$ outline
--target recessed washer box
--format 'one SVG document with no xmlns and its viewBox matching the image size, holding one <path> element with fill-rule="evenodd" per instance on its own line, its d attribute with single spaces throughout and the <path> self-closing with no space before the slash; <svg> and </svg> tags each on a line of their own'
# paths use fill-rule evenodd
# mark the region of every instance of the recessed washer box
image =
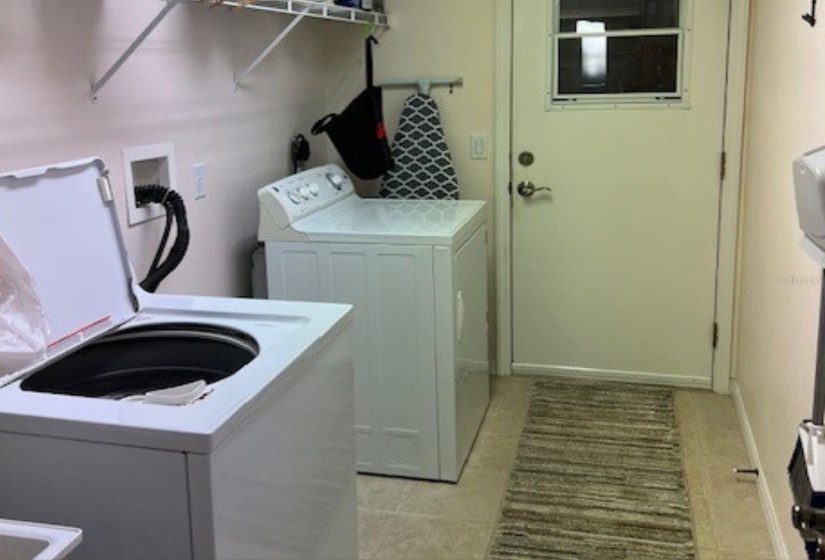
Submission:
<svg viewBox="0 0 825 560">
<path fill-rule="evenodd" d="M 140 207 L 136 204 L 135 186 L 150 184 L 158 184 L 177 191 L 176 168 L 174 145 L 170 143 L 158 144 L 126 148 L 123 151 L 127 204 L 127 214 L 129 226 L 133 226 L 165 215 L 163 208 L 159 205 L 148 205 Z"/>
</svg>

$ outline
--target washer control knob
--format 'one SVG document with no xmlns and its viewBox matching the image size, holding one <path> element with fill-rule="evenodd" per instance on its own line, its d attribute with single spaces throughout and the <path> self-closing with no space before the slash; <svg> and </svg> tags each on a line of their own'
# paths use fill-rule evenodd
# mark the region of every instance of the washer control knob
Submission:
<svg viewBox="0 0 825 560">
<path fill-rule="evenodd" d="M 301 195 L 296 191 L 291 191 L 288 195 L 289 200 L 296 204 L 296 205 L 301 203 L 302 199 Z"/>
<path fill-rule="evenodd" d="M 298 192 L 303 199 L 305 200 L 309 200 L 312 196 L 311 191 L 309 186 L 306 185 L 299 187 Z"/>
<path fill-rule="evenodd" d="M 346 178 L 342 175 L 334 173 L 330 173 L 326 175 L 328 180 L 336 190 L 341 191 L 343 187 Z"/>
<path fill-rule="evenodd" d="M 320 192 L 320 188 L 317 183 L 313 183 L 308 186 L 310 192 L 312 196 L 316 197 L 319 196 Z"/>
</svg>

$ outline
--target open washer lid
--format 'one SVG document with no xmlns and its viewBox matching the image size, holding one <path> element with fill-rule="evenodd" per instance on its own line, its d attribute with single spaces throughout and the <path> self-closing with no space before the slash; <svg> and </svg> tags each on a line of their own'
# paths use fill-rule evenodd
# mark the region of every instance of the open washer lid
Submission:
<svg viewBox="0 0 825 560">
<path fill-rule="evenodd" d="M 33 277 L 51 328 L 49 348 L 44 359 L 21 370 L 16 377 L 45 361 L 50 361 L 71 350 L 84 341 L 126 322 L 139 311 L 139 303 L 132 290 L 132 275 L 118 224 L 112 192 L 105 167 L 100 159 L 92 158 L 13 172 L 0 176 L 0 233 Z"/>
</svg>

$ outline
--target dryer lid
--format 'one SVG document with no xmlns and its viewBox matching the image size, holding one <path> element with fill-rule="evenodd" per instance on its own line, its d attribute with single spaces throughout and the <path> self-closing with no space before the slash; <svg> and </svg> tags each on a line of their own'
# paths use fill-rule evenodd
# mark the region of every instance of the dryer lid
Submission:
<svg viewBox="0 0 825 560">
<path fill-rule="evenodd" d="M 140 307 L 132 289 L 132 274 L 121 235 L 107 172 L 101 159 L 91 158 L 7 173 L 0 177 L 0 232 L 16 255 L 33 277 L 51 328 L 49 347 L 43 361 L 49 361 L 73 349 L 82 342 L 122 324 L 136 315 Z M 39 364 L 33 364 L 18 372 L 25 373 Z"/>
<path fill-rule="evenodd" d="M 323 211 L 304 218 L 292 225 L 293 229 L 313 241 L 348 243 L 371 243 L 417 245 L 454 246 L 462 237 L 462 232 L 473 231 L 486 220 L 485 202 L 477 200 L 423 200 L 365 199 L 353 196 Z"/>
</svg>

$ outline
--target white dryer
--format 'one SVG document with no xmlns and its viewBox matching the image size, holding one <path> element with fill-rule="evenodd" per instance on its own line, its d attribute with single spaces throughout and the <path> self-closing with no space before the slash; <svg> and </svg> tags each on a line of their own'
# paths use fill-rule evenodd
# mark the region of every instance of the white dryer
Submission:
<svg viewBox="0 0 825 560">
<path fill-rule="evenodd" d="M 353 325 L 355 356 L 357 465 L 360 472 L 457 482 L 488 406 L 490 388 L 488 346 L 485 202 L 479 201 L 420 201 L 363 199 L 355 193 L 351 180 L 338 166 L 328 165 L 292 176 L 261 189 L 259 239 L 265 243 L 268 295 L 276 299 L 349 303 L 356 307 Z"/>
<path fill-rule="evenodd" d="M 348 306 L 145 294 L 134 285 L 119 233 L 107 176 L 101 162 L 93 159 L 23 171 L 0 177 L 0 233 L 34 278 L 52 329 L 52 342 L 42 360 L 0 379 L 0 517 L 82 527 L 85 537 L 72 558 L 147 559 L 355 558 L 357 551 L 354 461 L 353 388 Z M 192 382 L 201 390 L 175 405 L 164 390 Z"/>
</svg>

